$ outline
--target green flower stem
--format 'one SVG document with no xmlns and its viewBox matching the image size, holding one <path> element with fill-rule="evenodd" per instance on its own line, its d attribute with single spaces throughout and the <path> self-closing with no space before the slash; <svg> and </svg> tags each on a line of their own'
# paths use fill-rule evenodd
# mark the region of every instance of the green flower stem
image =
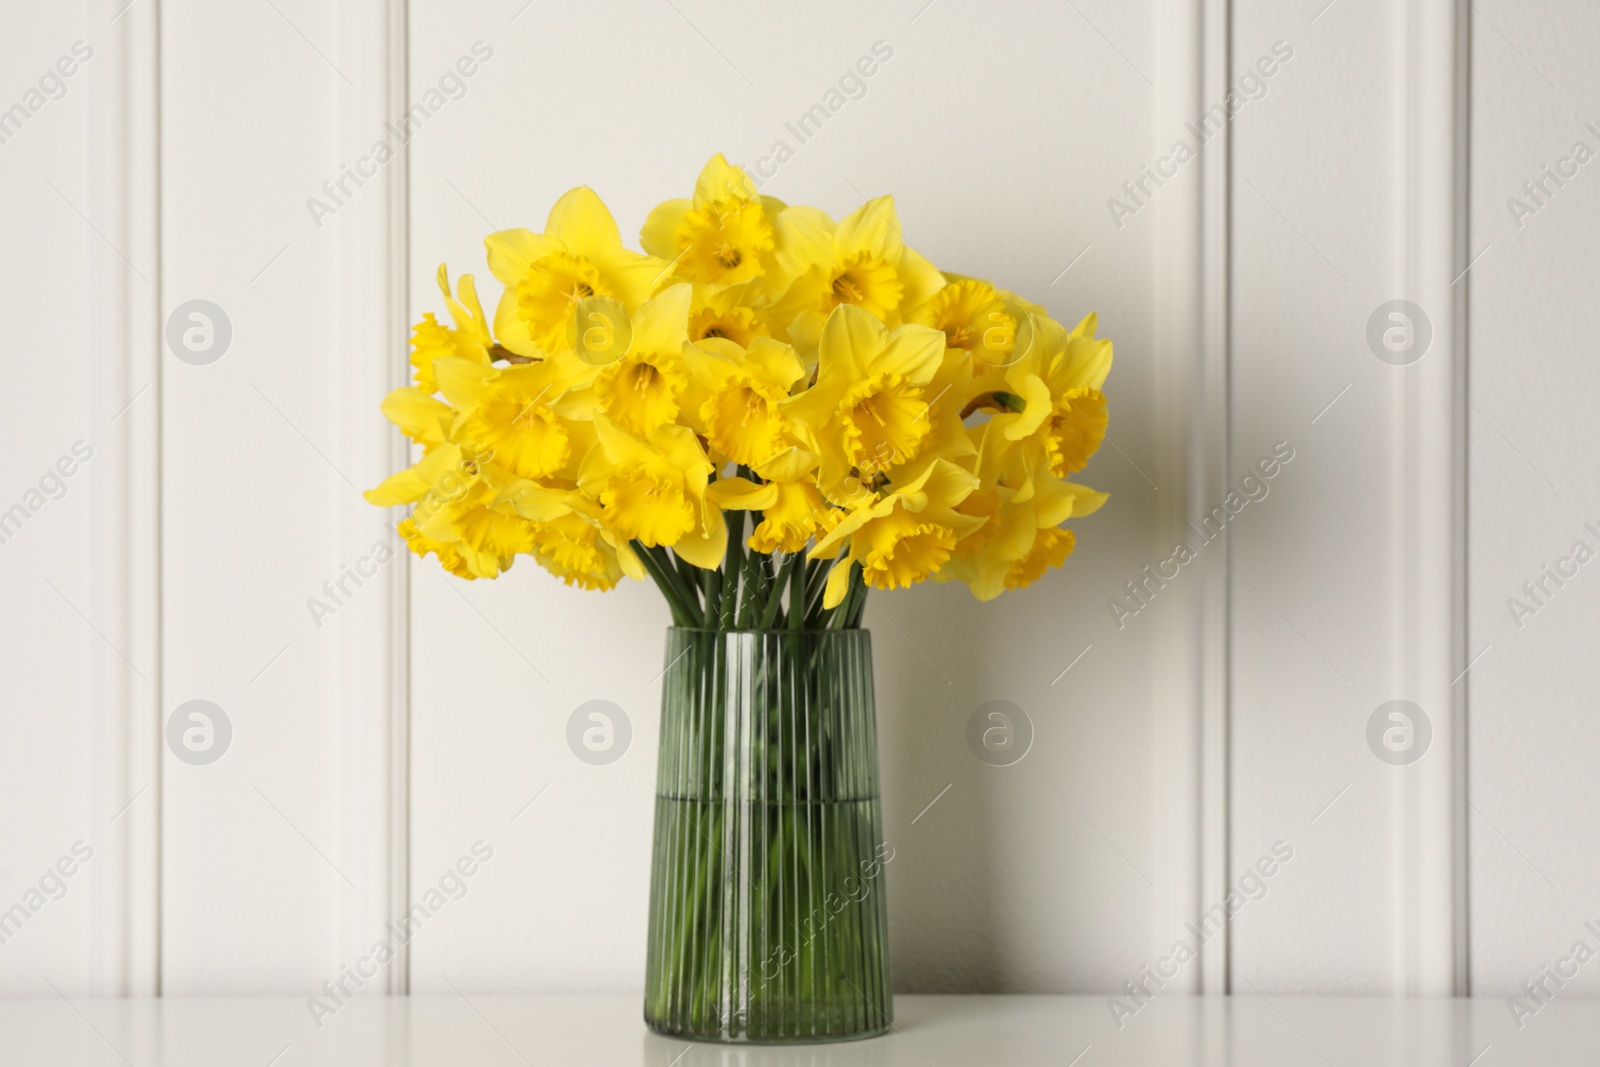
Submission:
<svg viewBox="0 0 1600 1067">
<path fill-rule="evenodd" d="M 803 628 L 806 614 L 805 589 L 806 566 L 798 565 L 803 556 L 796 554 L 789 560 L 789 608 L 788 625 L 790 630 L 799 630 Z"/>
<path fill-rule="evenodd" d="M 720 623 L 720 606 L 723 581 L 723 573 L 719 568 L 705 572 L 704 582 L 705 588 L 704 619 L 703 627 L 711 629 L 712 623 Z"/>
<path fill-rule="evenodd" d="M 650 556 L 656 565 L 656 570 L 674 590 L 688 616 L 693 620 L 699 620 L 698 624 L 703 625 L 703 615 L 700 609 L 698 595 L 692 591 L 665 547 L 657 546 L 653 548 L 645 548 L 644 552 Z"/>
<path fill-rule="evenodd" d="M 851 591 L 853 595 L 848 606 L 848 613 L 842 627 L 848 629 L 859 628 L 866 606 L 869 590 L 865 582 L 861 567 L 856 565 L 851 572 Z"/>
<path fill-rule="evenodd" d="M 785 585 L 791 583 L 791 575 L 796 569 L 798 555 L 790 555 L 784 562 L 777 577 L 772 583 L 765 610 L 759 628 L 763 630 L 773 629 L 778 623 L 782 607 L 782 594 Z"/>
<path fill-rule="evenodd" d="M 677 585 L 662 569 L 660 562 L 638 541 L 632 542 L 636 555 L 662 592 L 668 603 L 676 624 L 680 626 L 694 626 L 701 625 L 698 615 L 688 605 L 680 593 Z"/>
<path fill-rule="evenodd" d="M 745 519 L 742 512 L 728 512 L 729 538 L 723 565 L 711 571 L 696 567 L 662 546 L 648 547 L 637 541 L 630 542 L 639 561 L 663 594 L 677 627 L 715 631 L 750 630 L 769 631 L 852 630 L 861 627 L 869 589 L 864 585 L 861 566 L 842 560 L 809 560 L 801 552 L 786 554 L 749 551 L 743 543 Z M 822 606 L 828 576 L 835 565 L 851 567 L 847 592 L 841 603 L 830 609 Z"/>
<path fill-rule="evenodd" d="M 865 587 L 861 577 L 861 566 L 856 563 L 849 563 L 848 587 L 844 599 L 836 606 L 827 624 L 830 629 L 856 628 L 858 624 L 857 600 L 864 606 L 865 596 Z"/>
<path fill-rule="evenodd" d="M 821 604 L 827 575 L 831 569 L 832 561 L 824 560 L 809 560 L 808 565 L 804 603 L 805 622 L 803 629 L 820 629 L 821 615 Z"/>
<path fill-rule="evenodd" d="M 761 605 L 770 589 L 770 584 L 765 577 L 762 561 L 767 557 L 753 552 L 746 555 L 744 563 L 744 592 L 737 616 L 739 629 L 752 629 L 761 613 Z"/>
<path fill-rule="evenodd" d="M 705 579 L 711 573 L 688 562 L 672 552 L 667 552 L 668 557 L 675 565 L 686 586 L 693 594 L 693 601 L 703 618 L 705 609 L 701 599 L 705 589 Z"/>
<path fill-rule="evenodd" d="M 729 511 L 726 516 L 728 528 L 728 541 L 720 608 L 720 630 L 730 630 L 734 628 L 743 567 L 744 513 L 740 511 Z"/>
</svg>

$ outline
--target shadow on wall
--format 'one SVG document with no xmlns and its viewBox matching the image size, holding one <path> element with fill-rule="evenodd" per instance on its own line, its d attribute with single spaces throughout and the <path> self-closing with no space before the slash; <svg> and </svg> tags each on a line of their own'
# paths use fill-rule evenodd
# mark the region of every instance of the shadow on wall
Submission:
<svg viewBox="0 0 1600 1067">
<path fill-rule="evenodd" d="M 994 890 L 998 867 L 990 790 L 977 772 L 988 771 L 968 748 L 967 727 L 972 711 L 994 693 L 986 674 L 986 646 L 969 625 L 950 626 L 951 619 L 971 619 L 980 609 L 963 586 L 926 584 L 900 593 L 874 592 L 863 623 L 873 632 L 886 840 L 896 849 L 889 871 L 891 962 L 896 993 L 975 993 L 995 990 L 1000 980 L 993 915 L 1000 902 Z"/>
</svg>

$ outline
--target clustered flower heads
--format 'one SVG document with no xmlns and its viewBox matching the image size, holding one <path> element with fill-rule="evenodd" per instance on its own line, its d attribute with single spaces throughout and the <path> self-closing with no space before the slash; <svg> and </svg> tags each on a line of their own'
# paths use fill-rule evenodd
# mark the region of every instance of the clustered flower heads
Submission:
<svg viewBox="0 0 1600 1067">
<path fill-rule="evenodd" d="M 793 627 L 856 622 L 868 587 L 894 589 L 931 578 L 966 581 L 980 600 L 1031 583 L 1072 553 L 1075 535 L 1062 524 L 1095 511 L 1107 496 L 1067 480 L 1096 452 L 1108 421 L 1102 386 L 1112 362 L 1112 342 L 1096 338 L 1093 313 L 1069 330 L 1036 305 L 982 280 L 942 272 L 904 242 L 891 197 L 872 199 L 842 220 L 758 194 L 746 174 L 717 155 L 702 170 L 691 198 L 667 200 L 650 213 L 641 232 L 642 254 L 625 249 L 610 211 L 586 186 L 560 197 L 540 234 L 513 228 L 486 237 L 488 264 L 503 290 L 491 322 L 468 275 L 452 293 L 444 266 L 437 275 L 452 325 L 425 313 L 412 338 L 413 386 L 390 394 L 382 410 L 422 451 L 419 462 L 365 494 L 373 504 L 414 506 L 399 529 L 411 548 L 464 578 L 494 578 L 525 553 L 569 584 L 605 591 L 625 577 L 656 579 L 681 625 L 759 627 L 783 618 L 780 592 L 787 586 Z"/>
</svg>

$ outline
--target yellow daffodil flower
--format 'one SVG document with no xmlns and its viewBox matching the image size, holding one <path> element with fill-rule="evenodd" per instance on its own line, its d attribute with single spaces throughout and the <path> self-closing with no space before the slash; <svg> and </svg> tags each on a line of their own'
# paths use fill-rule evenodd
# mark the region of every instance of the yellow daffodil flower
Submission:
<svg viewBox="0 0 1600 1067">
<path fill-rule="evenodd" d="M 552 520 L 535 524 L 532 554 L 539 563 L 566 584 L 592 590 L 610 590 L 625 575 L 625 569 L 619 557 L 618 547 L 607 537 L 602 529 L 575 511 Z M 623 545 L 622 550 L 631 558 L 633 553 Z M 642 567 L 634 577 L 644 578 Z"/>
<path fill-rule="evenodd" d="M 817 541 L 810 558 L 833 558 L 847 545 L 849 553 L 830 570 L 824 593 L 824 607 L 836 606 L 846 594 L 851 563 L 859 563 L 867 585 L 890 590 L 920 582 L 938 571 L 951 556 L 959 540 L 982 526 L 986 518 L 962 514 L 954 509 L 980 485 L 976 476 L 945 460 L 936 460 L 916 479 L 873 502 L 854 508 Z"/>
<path fill-rule="evenodd" d="M 906 321 L 932 327 L 945 333 L 947 347 L 964 351 L 981 369 L 1008 365 L 1015 346 L 1018 326 L 1017 321 L 993 286 L 983 280 L 946 275 L 947 284 L 921 305 L 906 313 Z"/>
<path fill-rule="evenodd" d="M 524 554 L 568 585 L 605 591 L 627 576 L 660 582 L 677 625 L 814 627 L 821 581 L 821 625 L 859 626 L 867 588 L 899 589 L 927 579 L 964 581 L 981 601 L 1034 582 L 1073 553 L 1077 540 L 1066 524 L 1100 509 L 1107 495 L 1070 481 L 1106 440 L 1111 342 L 1098 338 L 1092 313 L 1070 331 L 1039 306 L 989 280 L 940 271 L 905 243 L 891 197 L 873 198 L 842 219 L 760 195 L 749 175 L 717 154 L 701 169 L 691 197 L 668 200 L 651 211 L 640 233 L 644 254 L 625 249 L 609 210 L 589 188 L 573 188 L 552 207 L 543 233 L 508 229 L 485 238 L 490 269 L 503 288 L 492 322 L 484 313 L 472 276 L 436 275 L 451 322 L 425 314 L 410 339 L 414 384 L 384 398 L 381 410 L 420 450 L 418 461 L 365 494 L 374 505 L 412 508 L 398 530 L 411 549 L 464 578 L 495 577 Z M 724 513 L 751 512 L 753 528 L 742 544 L 730 544 Z M 685 563 L 720 574 L 703 578 L 680 569 Z"/>
<path fill-rule="evenodd" d="M 944 334 L 925 326 L 907 325 L 890 330 L 864 308 L 842 304 L 830 314 L 819 339 L 818 375 L 814 386 L 783 404 L 805 446 L 822 457 L 819 485 L 824 493 L 837 496 L 853 469 L 870 482 L 878 474 L 918 458 L 932 426 L 928 408 L 933 396 L 926 391 L 940 370 L 945 351 Z"/>
<path fill-rule="evenodd" d="M 491 271 L 505 288 L 494 319 L 494 332 L 503 346 L 518 355 L 533 357 L 570 347 L 568 333 L 578 303 L 595 296 L 616 298 L 630 314 L 643 303 L 670 274 L 669 264 L 659 259 L 624 250 L 614 218 L 597 195 L 585 186 L 568 191 L 552 208 L 543 235 L 524 229 L 503 230 L 485 239 Z"/>
<path fill-rule="evenodd" d="M 835 308 L 845 305 L 860 307 L 888 326 L 899 325 L 902 311 L 920 306 L 944 285 L 944 277 L 922 256 L 904 244 L 892 196 L 872 199 L 836 224 L 823 212 L 808 208 L 789 207 L 776 219 L 778 277 L 790 279 L 782 295 L 772 294 L 785 317 L 793 316 L 789 331 L 797 346 L 809 348 L 821 327 Z"/>
<path fill-rule="evenodd" d="M 535 479 L 560 471 L 570 460 L 572 440 L 568 422 L 557 414 L 559 403 L 568 392 L 592 380 L 595 371 L 568 351 L 533 363 L 502 367 L 475 364 L 459 359 L 439 360 L 435 366 L 441 392 L 460 413 L 452 429 L 452 438 L 493 453 L 496 464 L 520 478 Z"/>
<path fill-rule="evenodd" d="M 995 415 L 1007 440 L 1017 442 L 1034 437 L 1045 449 L 1051 473 L 1062 478 L 1083 468 L 1104 439 L 1107 425 L 1106 397 L 1099 391 L 1112 364 L 1112 342 L 1095 338 L 1097 317 L 1092 314 L 1084 318 L 1070 333 L 1052 320 L 1036 318 L 1032 352 L 1005 371 L 1010 405 L 1021 399 L 1021 411 Z"/>
<path fill-rule="evenodd" d="M 1029 585 L 1051 567 L 1061 565 L 1076 543 L 1072 531 L 1058 527 L 1067 520 L 1091 514 L 1104 504 L 1107 495 L 1069 482 L 1043 476 L 1024 479 L 1019 487 L 996 484 L 970 496 L 956 507 L 961 513 L 988 520 L 971 535 L 958 543 L 952 558 L 936 577 L 965 581 L 979 600 L 990 600 L 1004 590 Z"/>
<path fill-rule="evenodd" d="M 737 284 L 762 276 L 775 248 L 773 220 L 785 206 L 773 198 L 761 196 L 743 169 L 729 164 L 720 152 L 708 161 L 697 180 L 692 199 L 670 199 L 652 210 L 641 232 L 641 245 L 652 255 L 671 262 L 678 276 L 697 283 Z"/>
<path fill-rule="evenodd" d="M 684 356 L 707 395 L 699 410 L 701 429 L 713 448 L 738 464 L 756 468 L 792 446 L 790 422 L 782 407 L 795 383 L 806 373 L 792 347 L 766 338 L 756 338 L 748 350 L 731 341 L 708 339 L 699 345 L 685 344 Z"/>
<path fill-rule="evenodd" d="M 626 540 L 604 525 L 600 503 L 583 496 L 575 482 L 549 478 L 545 482 L 495 478 L 490 470 L 488 480 L 497 487 L 496 505 L 508 505 L 532 524 L 532 546 L 530 553 L 539 564 L 566 583 L 586 589 L 611 589 L 623 575 L 642 580 L 647 573 Z"/>
<path fill-rule="evenodd" d="M 687 340 L 686 326 L 692 288 L 686 282 L 672 285 L 640 307 L 633 317 L 632 344 L 626 354 L 602 368 L 595 379 L 594 390 L 598 411 L 633 434 L 646 436 L 677 420 L 691 378 L 681 352 Z"/>
<path fill-rule="evenodd" d="M 516 554 L 532 551 L 533 525 L 511 509 L 495 507 L 497 491 L 482 475 L 489 465 L 483 457 L 468 456 L 457 446 L 449 443 L 431 451 L 417 465 L 390 478 L 363 496 L 371 503 L 383 506 L 414 504 L 413 514 L 397 527 L 413 552 L 423 557 L 432 551 L 451 572 L 467 578 L 492 578 L 511 566 Z"/>
<path fill-rule="evenodd" d="M 427 448 L 442 444 L 457 413 L 447 404 L 434 398 L 430 393 L 417 386 L 393 390 L 380 405 L 380 409 L 387 419 L 399 428 L 403 434 Z"/>
<path fill-rule="evenodd" d="M 706 488 L 714 468 L 690 429 L 667 425 L 644 439 L 632 434 L 603 415 L 597 414 L 594 421 L 599 447 L 591 449 L 578 483 L 586 495 L 600 503 L 604 524 L 626 540 L 637 540 L 647 547 L 671 546 L 677 555 L 699 567 L 713 570 L 721 563 L 728 532 L 719 509 L 707 503 Z"/>
<path fill-rule="evenodd" d="M 688 325 L 688 338 L 692 343 L 707 339 L 725 339 L 747 348 L 758 337 L 774 337 L 783 340 L 771 321 L 759 280 L 742 284 L 729 286 L 695 285 Z"/>
<path fill-rule="evenodd" d="M 844 511 L 831 505 L 816 487 L 814 476 L 819 460 L 815 454 L 793 446 L 754 469 L 763 482 L 755 483 L 741 477 L 725 478 L 712 483 L 708 489 L 708 497 L 722 510 L 753 510 L 762 512 L 762 518 L 745 543 L 755 552 L 797 554 L 813 539 L 832 529 L 844 516 Z"/>
<path fill-rule="evenodd" d="M 413 331 L 410 362 L 414 368 L 414 383 L 426 395 L 437 390 L 432 365 L 438 358 L 455 357 L 486 365 L 490 362 L 490 352 L 493 342 L 488 321 L 481 308 L 472 275 L 463 275 L 459 280 L 460 300 L 451 295 L 446 265 L 440 264 L 435 277 L 454 321 L 454 328 L 441 325 L 432 312 L 426 312 Z"/>
</svg>

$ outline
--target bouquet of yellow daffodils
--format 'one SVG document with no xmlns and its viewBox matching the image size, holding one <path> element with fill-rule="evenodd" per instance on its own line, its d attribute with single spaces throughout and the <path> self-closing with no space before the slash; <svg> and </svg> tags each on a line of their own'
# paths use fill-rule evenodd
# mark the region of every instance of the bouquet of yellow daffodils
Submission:
<svg viewBox="0 0 1600 1067">
<path fill-rule="evenodd" d="M 941 272 L 904 241 L 891 197 L 872 199 L 843 219 L 760 195 L 746 174 L 717 155 L 703 168 L 690 198 L 668 200 L 651 211 L 641 233 L 642 254 L 624 248 L 614 218 L 592 189 L 578 187 L 559 198 L 541 234 L 514 228 L 486 237 L 488 267 L 503 288 L 491 323 L 468 274 L 452 293 L 444 265 L 437 275 L 452 325 L 425 314 L 412 335 L 413 386 L 392 392 L 382 410 L 422 450 L 419 462 L 365 494 L 372 504 L 413 506 L 398 529 L 412 550 L 464 578 L 494 578 L 524 553 L 569 584 L 609 590 L 624 576 L 657 582 L 679 626 L 709 629 L 810 629 L 859 626 L 868 588 L 895 589 L 931 578 L 966 581 L 980 600 L 1033 582 L 1074 550 L 1074 534 L 1062 523 L 1095 511 L 1107 496 L 1067 480 L 1091 458 L 1105 433 L 1111 341 L 1096 338 L 1094 314 L 1067 330 L 1040 307 L 982 280 Z"/>
</svg>

